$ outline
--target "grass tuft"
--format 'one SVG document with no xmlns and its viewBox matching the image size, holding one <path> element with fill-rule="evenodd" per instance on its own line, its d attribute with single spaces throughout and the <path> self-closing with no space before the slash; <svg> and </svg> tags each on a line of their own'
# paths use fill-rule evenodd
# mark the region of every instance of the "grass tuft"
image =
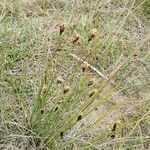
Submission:
<svg viewBox="0 0 150 150">
<path fill-rule="evenodd" d="M 74 150 L 79 149 L 93 150 L 112 149 L 149 149 L 149 111 L 150 89 L 149 70 L 150 62 L 149 43 L 150 36 L 148 27 L 149 1 L 145 0 L 129 0 L 125 1 L 121 0 L 111 1 L 97 0 L 93 1 L 89 0 L 83 1 L 79 0 L 75 1 L 71 0 L 24 0 L 2 0 L 0 3 L 0 149 L 40 149 L 53 150 L 57 149 L 66 150 L 70 149 Z"/>
</svg>

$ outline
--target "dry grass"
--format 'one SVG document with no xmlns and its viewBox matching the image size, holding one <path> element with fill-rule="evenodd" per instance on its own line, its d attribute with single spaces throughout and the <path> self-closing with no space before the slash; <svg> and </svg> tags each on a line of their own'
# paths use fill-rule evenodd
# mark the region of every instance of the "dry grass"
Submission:
<svg viewBox="0 0 150 150">
<path fill-rule="evenodd" d="M 79 149 L 89 150 L 116 149 L 149 149 L 149 117 L 150 83 L 149 78 L 150 68 L 149 33 L 149 1 L 143 0 L 107 0 L 109 1 L 101 0 L 42 0 L 2 0 L 0 4 L 0 71 L 1 75 L 0 80 L 0 149 L 42 149 L 53 150 L 57 149 L 66 150 L 70 149 L 74 150 Z"/>
</svg>

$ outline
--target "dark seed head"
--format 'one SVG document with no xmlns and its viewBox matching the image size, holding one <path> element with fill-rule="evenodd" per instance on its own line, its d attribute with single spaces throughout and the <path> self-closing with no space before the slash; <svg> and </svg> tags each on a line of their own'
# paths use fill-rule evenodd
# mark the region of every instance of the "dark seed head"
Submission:
<svg viewBox="0 0 150 150">
<path fill-rule="evenodd" d="M 140 49 L 140 51 L 143 51 L 143 49 Z"/>
<path fill-rule="evenodd" d="M 89 97 L 91 97 L 99 91 L 96 89 L 95 89 L 90 93 Z"/>
<path fill-rule="evenodd" d="M 137 57 L 139 55 L 135 54 L 134 53 L 134 57 Z"/>
<path fill-rule="evenodd" d="M 117 125 L 117 124 L 116 122 L 113 126 L 112 130 L 113 132 L 116 131 Z"/>
<path fill-rule="evenodd" d="M 62 76 L 58 76 L 56 80 L 57 80 L 57 84 L 60 84 L 64 82 L 64 80 Z"/>
<path fill-rule="evenodd" d="M 59 133 L 61 134 L 60 135 L 61 139 L 62 139 L 64 135 L 63 131 Z"/>
<path fill-rule="evenodd" d="M 100 58 L 97 57 L 94 59 L 98 60 Z"/>
<path fill-rule="evenodd" d="M 93 85 L 95 82 L 95 78 L 93 78 L 89 80 L 88 85 L 89 86 Z"/>
<path fill-rule="evenodd" d="M 56 107 L 54 111 L 57 111 L 58 109 L 58 107 Z"/>
<path fill-rule="evenodd" d="M 18 123 L 17 119 L 13 119 L 15 120 L 13 121 Z"/>
<path fill-rule="evenodd" d="M 40 112 L 42 115 L 44 112 L 43 108 Z"/>
<path fill-rule="evenodd" d="M 98 110 L 97 106 L 95 109 L 96 110 Z"/>
<path fill-rule="evenodd" d="M 77 121 L 79 121 L 83 118 L 82 117 L 80 114 L 77 119 Z"/>
<path fill-rule="evenodd" d="M 113 134 L 109 136 L 113 139 L 115 138 L 115 135 Z"/>
<path fill-rule="evenodd" d="M 60 27 L 60 35 L 64 32 L 65 28 L 64 24 L 61 24 Z"/>
<path fill-rule="evenodd" d="M 94 38 L 90 36 L 88 39 L 88 43 L 89 42 Z"/>
<path fill-rule="evenodd" d="M 79 40 L 79 36 L 78 36 L 76 37 L 75 37 L 74 41 L 73 39 L 73 44 L 77 42 Z"/>
</svg>

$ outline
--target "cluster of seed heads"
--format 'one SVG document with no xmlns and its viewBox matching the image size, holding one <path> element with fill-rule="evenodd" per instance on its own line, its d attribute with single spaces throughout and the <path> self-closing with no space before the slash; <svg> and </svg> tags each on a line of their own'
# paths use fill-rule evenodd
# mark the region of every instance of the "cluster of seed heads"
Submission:
<svg viewBox="0 0 150 150">
<path fill-rule="evenodd" d="M 64 83 L 64 80 L 62 76 L 58 76 L 56 80 L 56 83 L 59 84 L 60 84 Z M 69 86 L 64 86 L 63 92 L 64 94 L 68 93 L 71 89 L 71 87 Z"/>
<path fill-rule="evenodd" d="M 62 76 L 58 76 L 56 80 L 57 84 L 60 84 L 64 82 L 64 80 Z"/>
<path fill-rule="evenodd" d="M 116 131 L 121 125 L 121 121 L 119 120 L 116 122 L 115 122 L 111 130 L 112 132 L 111 138 L 115 138 L 116 136 Z"/>
<path fill-rule="evenodd" d="M 64 83 L 64 80 L 62 76 L 58 76 L 56 82 L 57 84 L 61 84 Z M 68 93 L 71 89 L 71 87 L 69 86 L 64 86 L 63 92 L 64 94 Z M 95 78 L 91 78 L 87 84 L 89 86 L 93 85 L 94 83 L 95 85 Z M 96 89 L 92 91 L 90 95 L 90 97 L 95 94 L 92 93 L 96 93 Z M 44 91 L 47 89 L 44 85 L 43 89 L 44 87 Z M 88 68 L 82 68 L 82 70 L 86 71 L 84 70 Z"/>
<path fill-rule="evenodd" d="M 89 34 L 88 41 L 88 42 L 92 40 L 96 37 L 98 30 L 95 28 L 91 30 Z M 87 62 L 83 62 L 81 66 L 82 72 L 84 72 L 88 71 L 90 67 L 89 68 L 89 64 Z M 61 84 L 64 83 L 64 80 L 62 76 L 58 76 L 56 80 L 57 82 L 57 84 Z M 71 90 L 70 86 L 65 86 L 63 92 L 65 94 L 69 92 Z M 62 24 L 60 26 L 60 34 L 59 32 L 60 36 L 65 30 L 65 26 L 66 25 Z M 87 84 L 89 86 L 90 86 L 94 84 L 95 84 L 95 78 L 92 78 L 92 80 L 91 78 Z M 95 89 L 90 93 L 89 97 L 91 97 L 97 93 L 98 91 L 99 90 Z M 79 36 L 77 36 L 73 39 L 72 43 L 74 44 L 79 40 Z M 77 119 L 77 121 L 80 121 L 82 119 L 82 115 L 79 115 Z M 60 137 L 63 138 L 64 134 L 63 130 L 61 133 L 60 131 Z M 73 145 L 73 147 L 77 147 L 75 146 Z"/>
<path fill-rule="evenodd" d="M 99 31 L 95 28 L 91 29 L 90 33 L 89 31 L 88 42 L 94 39 L 96 36 L 98 32 Z M 63 23 L 61 24 L 60 25 L 60 29 L 59 34 L 61 35 L 65 30 L 65 24 Z M 79 36 L 76 36 L 73 41 L 73 44 L 77 42 L 79 40 Z"/>
</svg>

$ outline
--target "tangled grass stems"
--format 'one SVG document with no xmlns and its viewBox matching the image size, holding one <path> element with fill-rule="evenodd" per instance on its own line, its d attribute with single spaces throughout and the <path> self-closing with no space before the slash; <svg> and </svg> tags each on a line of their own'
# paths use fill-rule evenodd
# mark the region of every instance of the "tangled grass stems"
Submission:
<svg viewBox="0 0 150 150">
<path fill-rule="evenodd" d="M 124 17 L 118 24 L 118 20 L 119 21 L 121 16 L 122 16 L 124 10 L 127 10 L 125 9 L 123 9 L 123 10 L 118 17 L 119 18 L 115 20 L 117 20 L 114 24 L 112 29 L 113 30 L 109 32 L 108 36 L 107 36 L 105 41 L 104 44 L 108 42 L 109 40 L 109 42 L 106 47 L 105 49 L 106 50 L 102 52 L 104 53 L 108 53 L 109 52 L 109 48 L 111 45 L 113 41 L 116 37 L 121 29 L 124 25 L 128 17 L 142 5 L 146 0 L 145 0 L 134 8 L 134 6 L 135 0 L 134 0 L 131 7 L 128 12 L 126 16 L 124 16 Z M 125 6 L 124 7 L 126 8 L 126 4 L 127 5 L 129 1 L 127 1 Z M 104 45 L 102 43 L 101 49 Z M 118 28 L 116 24 L 120 25 L 119 26 Z M 114 34 L 114 30 L 115 32 L 115 33 L 114 35 L 113 32 Z M 116 30 L 118 31 L 115 31 L 115 30 L 118 29 Z M 121 26 L 120 24 L 121 22 Z"/>
<path fill-rule="evenodd" d="M 122 107 L 124 103 L 125 105 L 127 101 L 128 103 L 129 98 L 127 98 L 123 101 L 125 102 L 122 102 L 116 106 L 115 105 L 112 109 L 111 108 L 109 112 L 105 113 L 101 116 L 97 118 L 95 122 L 90 126 L 87 128 L 81 130 L 83 131 L 78 132 L 80 133 L 76 135 L 72 140 L 72 137 L 70 141 L 67 141 L 67 144 L 75 142 L 75 140 L 79 139 L 83 134 L 91 130 L 92 129 L 96 128 L 97 125 L 102 122 L 104 118 L 108 116 L 114 112 L 118 109 Z M 131 107 L 130 107 L 123 113 L 116 118 L 112 124 L 114 123 L 120 118 L 127 114 L 131 111 L 133 111 L 131 110 L 139 105 L 140 104 L 136 104 L 134 105 Z M 64 144 L 60 145 L 60 147 L 64 147 L 67 146 L 65 142 Z M 144 100 L 140 103 L 144 104 L 145 102 L 145 100 Z M 137 123 L 139 123 L 139 121 L 136 123 L 136 126 L 138 125 Z M 130 138 L 130 136 L 127 136 L 127 138 Z M 108 129 L 111 125 L 107 127 Z M 147 112 L 145 116 L 148 114 Z M 122 146 L 124 145 L 120 146 L 120 149 Z M 141 118 L 140 121 L 142 121 Z M 132 130 L 133 132 L 133 129 Z"/>
<path fill-rule="evenodd" d="M 129 138 L 133 133 L 134 131 L 140 123 L 140 122 L 144 120 L 146 116 L 147 117 L 150 113 L 150 111 L 147 112 L 137 121 L 135 125 L 125 138 Z M 119 148 L 119 149 L 123 149 L 122 148 L 125 142 L 122 142 Z"/>
<path fill-rule="evenodd" d="M 122 69 L 122 68 L 129 60 L 136 52 L 140 50 L 140 49 L 143 45 L 144 44 L 149 40 L 149 35 L 147 35 L 140 43 L 139 45 L 135 47 L 135 48 L 127 58 L 120 64 L 116 67 L 116 69 L 111 72 L 108 79 L 106 80 L 104 80 L 97 93 L 95 93 L 92 97 L 85 101 L 85 104 L 84 102 L 82 106 L 81 104 L 81 108 L 80 106 L 78 110 L 71 118 L 70 117 L 68 121 L 64 121 L 66 122 L 64 123 L 63 124 L 58 130 L 54 132 L 53 136 L 50 137 L 50 140 L 48 135 L 47 139 L 46 137 L 45 140 L 49 139 L 47 143 L 46 141 L 46 145 L 51 142 L 59 135 L 61 131 L 65 131 L 63 130 L 67 128 L 66 127 L 71 125 L 72 121 L 79 116 L 79 114 L 87 108 L 95 99 L 102 91 L 107 84 L 108 86 L 109 81 L 113 78 L 120 69 Z"/>
<path fill-rule="evenodd" d="M 135 142 L 131 140 L 114 143 L 118 136 L 129 139 L 127 135 L 133 136 L 138 134 L 138 137 L 146 137 L 148 129 L 148 115 L 144 116 L 146 111 L 149 109 L 147 103 L 148 91 L 149 51 L 147 53 L 148 43 L 144 44 L 140 51 L 135 54 L 132 59 L 128 59 L 128 55 L 132 50 L 132 48 L 148 31 L 147 25 L 148 3 L 143 4 L 147 0 L 107 1 L 73 1 L 47 1 L 36 0 L 33 2 L 18 2 L 18 0 L 10 1 L 3 0 L 0 3 L 1 12 L 0 19 L 1 25 L 0 38 L 1 36 L 0 45 L 1 50 L 0 55 L 1 64 L 0 67 L 0 73 L 2 77 L 0 80 L 1 109 L 0 113 L 2 118 L 1 123 L 1 129 L 3 140 L 1 141 L 3 150 L 12 147 L 15 149 L 70 149 L 99 149 L 104 148 L 108 149 L 125 148 L 131 147 L 139 149 L 146 149 L 147 145 L 146 140 L 142 139 Z M 132 103 L 134 107 L 130 112 L 124 112 L 125 107 Z M 60 22 L 64 22 L 65 29 L 59 36 L 60 28 Z M 95 68 L 93 69 L 88 66 L 90 65 L 82 66 L 83 61 L 90 62 L 88 63 Z M 114 142 L 101 145 L 111 138 L 115 138 Z M 70 54 L 73 54 L 79 57 L 75 60 L 71 59 Z M 122 119 L 121 124 L 116 126 L 117 118 Z M 124 99 L 127 104 L 120 103 Z M 80 67 L 87 71 L 82 72 Z M 96 28 L 95 32 L 89 32 Z M 64 78 L 56 78 L 60 75 Z M 117 128 L 117 126 L 121 128 L 122 132 Z M 113 130 L 113 136 L 109 136 Z M 80 62 L 79 58 L 84 58 Z M 142 121 L 139 120 L 143 117 Z"/>
</svg>

